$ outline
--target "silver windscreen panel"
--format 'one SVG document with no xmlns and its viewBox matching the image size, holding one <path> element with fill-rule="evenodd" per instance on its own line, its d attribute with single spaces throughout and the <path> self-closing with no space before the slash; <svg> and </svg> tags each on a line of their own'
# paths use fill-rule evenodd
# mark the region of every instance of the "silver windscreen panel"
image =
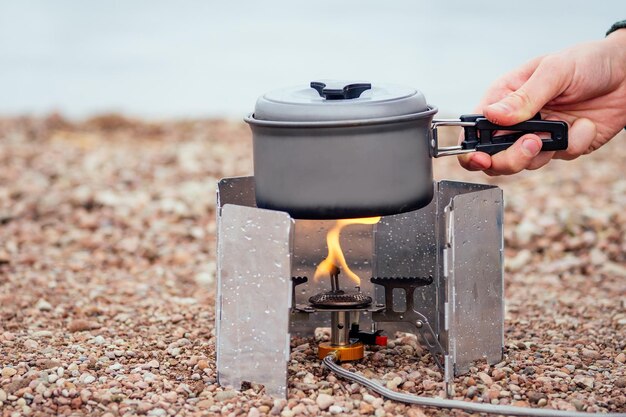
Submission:
<svg viewBox="0 0 626 417">
<path fill-rule="evenodd" d="M 447 353 L 446 364 L 446 375 L 465 373 L 473 362 L 486 359 L 491 364 L 502 359 L 504 305 L 503 296 L 503 210 L 502 191 L 495 186 L 449 181 L 435 182 L 436 192 L 432 202 L 420 210 L 393 216 L 386 216 L 375 226 L 374 241 L 374 276 L 433 276 L 433 284 L 416 289 L 414 301 L 415 310 L 426 316 Z M 384 322 L 380 326 L 390 334 L 394 331 L 417 332 L 411 322 Z M 381 289 L 376 287 L 377 302 L 383 302 Z"/>
<path fill-rule="evenodd" d="M 426 316 L 434 329 L 438 329 L 437 300 L 437 295 L 439 284 L 437 277 L 437 265 L 438 243 L 436 237 L 436 197 L 429 205 L 419 210 L 401 214 L 383 217 L 379 223 L 374 226 L 374 275 L 380 277 L 425 277 L 432 276 L 434 280 L 433 284 L 419 288 L 415 291 L 414 298 L 415 309 Z M 385 322 L 381 328 L 385 329 L 388 335 L 395 331 L 415 332 L 415 327 L 413 323 L 393 322 Z M 384 292 L 380 286 L 375 286 L 376 301 L 380 303 L 384 302 L 383 296 Z M 402 310 L 402 306 L 394 305 L 395 309 Z M 395 300 L 396 305 L 400 300 Z"/>
<path fill-rule="evenodd" d="M 449 278 L 444 268 L 452 269 L 453 265 L 447 263 L 447 259 L 444 258 L 444 253 L 448 258 L 450 254 L 450 244 L 449 240 L 452 232 L 449 214 L 452 204 L 452 199 L 456 196 L 469 193 L 479 193 L 485 190 L 498 189 L 497 187 L 489 185 L 444 180 L 437 183 L 436 193 L 437 201 L 437 237 L 439 252 L 438 270 L 439 281 L 441 285 L 439 289 L 438 296 L 440 302 L 438 305 L 439 324 L 438 331 L 440 341 L 444 346 L 448 346 L 448 333 L 446 319 L 446 315 L 449 308 L 448 298 L 449 288 L 447 284 Z M 502 280 L 501 272 L 496 276 L 484 277 L 485 280 Z M 476 242 L 481 240 L 479 236 L 475 236 Z M 493 221 L 491 218 L 487 221 Z"/>
<path fill-rule="evenodd" d="M 446 265 L 447 295 L 446 322 L 448 329 L 448 350 L 454 364 L 456 374 L 465 373 L 476 360 L 484 359 L 491 364 L 501 361 L 504 338 L 503 253 L 503 197 L 500 188 L 493 187 L 454 196 L 450 205 L 446 211 L 446 248 L 442 265 Z"/>
<path fill-rule="evenodd" d="M 217 201 L 218 211 L 223 206 L 227 204 L 233 204 L 250 207 L 256 207 L 254 177 L 248 176 L 243 177 L 222 178 L 218 183 L 217 194 Z"/>
<path fill-rule="evenodd" d="M 243 382 L 263 384 L 267 394 L 276 397 L 287 397 L 287 367 L 290 345 L 289 324 L 291 293 L 291 258 L 290 251 L 294 222 L 286 213 L 230 204 L 222 205 L 218 216 L 217 297 L 216 326 L 218 382 L 222 385 L 240 389 Z M 225 184 L 220 183 L 220 194 Z"/>
</svg>

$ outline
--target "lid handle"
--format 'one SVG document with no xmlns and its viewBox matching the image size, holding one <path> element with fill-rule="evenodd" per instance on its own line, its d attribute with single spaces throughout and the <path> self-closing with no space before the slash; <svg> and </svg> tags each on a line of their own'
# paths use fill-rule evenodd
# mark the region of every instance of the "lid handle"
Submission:
<svg viewBox="0 0 626 417">
<path fill-rule="evenodd" d="M 371 89 L 371 83 L 354 83 L 350 84 L 334 83 L 331 86 L 323 82 L 314 81 L 310 83 L 310 87 L 316 90 L 320 96 L 328 100 L 338 100 L 359 98 L 364 91 Z"/>
</svg>

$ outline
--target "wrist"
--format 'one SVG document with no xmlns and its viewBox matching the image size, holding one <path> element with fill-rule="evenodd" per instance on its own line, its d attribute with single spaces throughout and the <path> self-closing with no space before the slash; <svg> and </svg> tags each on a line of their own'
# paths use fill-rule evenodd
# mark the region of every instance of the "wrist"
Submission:
<svg viewBox="0 0 626 417">
<path fill-rule="evenodd" d="M 626 28 L 620 28 L 609 33 L 603 41 L 607 43 L 610 48 L 609 53 L 612 58 L 612 62 L 613 74 L 618 74 L 619 82 L 620 87 L 617 88 L 622 92 L 623 103 L 626 104 Z M 622 125 L 626 125 L 626 114 L 622 121 Z"/>
<path fill-rule="evenodd" d="M 626 79 L 626 29 L 618 29 L 607 36 L 603 41 L 609 48 L 608 52 L 611 56 L 614 67 L 618 73 L 623 73 Z"/>
</svg>

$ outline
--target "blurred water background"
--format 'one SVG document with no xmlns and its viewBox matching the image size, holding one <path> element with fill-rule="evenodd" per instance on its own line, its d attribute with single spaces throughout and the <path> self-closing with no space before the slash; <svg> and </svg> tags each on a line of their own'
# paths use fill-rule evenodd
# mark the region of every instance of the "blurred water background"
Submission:
<svg viewBox="0 0 626 417">
<path fill-rule="evenodd" d="M 270 89 L 306 82 L 318 78 L 354 78 L 414 85 L 425 93 L 428 101 L 450 114 L 470 112 L 489 84 L 501 74 L 535 56 L 587 40 L 600 39 L 611 24 L 626 17 L 626 0 L 532 0 L 512 2 L 478 0 L 430 1 L 405 0 L 387 1 L 357 0 L 301 2 L 287 0 L 245 1 L 184 0 L 176 2 L 151 0 L 118 1 L 40 0 L 0 0 L 0 114 L 41 114 L 56 110 L 76 119 L 103 112 L 121 112 L 148 118 L 207 117 L 240 118 L 253 108 L 257 96 Z"/>
</svg>

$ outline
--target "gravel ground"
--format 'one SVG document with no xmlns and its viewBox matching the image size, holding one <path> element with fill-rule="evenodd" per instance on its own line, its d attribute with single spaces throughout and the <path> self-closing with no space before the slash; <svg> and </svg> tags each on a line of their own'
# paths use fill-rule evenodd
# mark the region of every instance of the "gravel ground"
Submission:
<svg viewBox="0 0 626 417">
<path fill-rule="evenodd" d="M 106 115 L 76 124 L 54 115 L 47 118 L 0 119 L 0 416 L 35 415 L 182 415 L 285 416 L 332 414 L 390 416 L 464 416 L 468 413 L 407 406 L 389 401 L 326 373 L 314 355 L 314 338 L 293 340 L 289 400 L 275 401 L 254 386 L 242 393 L 215 385 L 214 350 L 214 298 L 215 250 L 214 193 L 218 177 L 251 173 L 251 145 L 245 124 L 222 121 L 185 121 L 150 123 Z M 506 195 L 506 353 L 504 361 L 494 366 L 481 365 L 456 380 L 456 399 L 569 410 L 626 411 L 626 181 L 624 136 L 594 154 L 572 162 L 556 162 L 541 170 L 501 179 L 463 171 L 451 157 L 435 161 L 438 177 L 499 184 Z M 346 365 L 395 389 L 429 396 L 442 395 L 441 374 L 413 337 L 397 334 L 386 349 L 372 350 L 362 362 Z"/>
</svg>

